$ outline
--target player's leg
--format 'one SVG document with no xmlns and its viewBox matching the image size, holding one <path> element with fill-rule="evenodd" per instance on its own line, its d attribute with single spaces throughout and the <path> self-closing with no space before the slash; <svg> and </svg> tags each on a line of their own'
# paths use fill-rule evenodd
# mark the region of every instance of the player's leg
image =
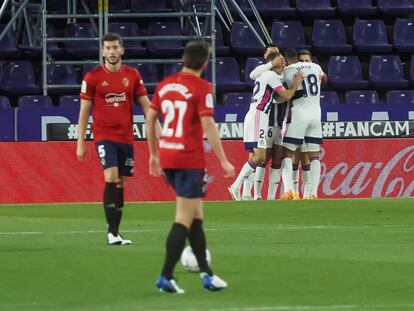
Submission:
<svg viewBox="0 0 414 311">
<path fill-rule="evenodd" d="M 310 123 L 309 129 L 307 130 L 305 138 L 305 142 L 307 143 L 307 148 L 310 161 L 310 181 L 311 187 L 310 185 L 311 198 L 315 199 L 318 198 L 318 189 L 320 178 L 321 170 L 321 166 L 319 157 L 320 151 L 320 144 L 322 144 L 322 132 L 320 120 L 312 120 Z"/>
<path fill-rule="evenodd" d="M 224 289 L 228 286 L 226 282 L 214 274 L 207 262 L 206 257 L 206 251 L 207 247 L 205 234 L 203 228 L 203 204 L 200 198 L 194 218 L 190 228 L 188 237 L 190 245 L 197 260 L 198 265 L 200 270 L 200 274 L 203 284 L 204 288 L 212 291 L 216 291 Z"/>
<path fill-rule="evenodd" d="M 250 177 L 243 181 L 242 200 L 249 200 L 253 199 L 251 192 L 253 187 L 254 181 L 254 175 L 256 174 L 251 174 Z M 253 155 L 253 152 L 249 152 L 249 156 L 248 159 L 251 159 Z"/>
<path fill-rule="evenodd" d="M 267 141 L 268 115 L 258 110 L 250 110 L 246 115 L 244 123 L 244 137 L 243 137 L 245 149 L 250 151 L 255 148 L 264 149 L 264 153 L 267 145 Z M 228 189 L 233 199 L 234 200 L 239 201 L 241 200 L 240 191 L 242 185 L 245 180 L 251 175 L 255 172 L 257 165 L 263 162 L 262 159 L 259 163 L 256 156 L 256 160 L 254 154 L 251 160 L 250 158 L 243 166 L 238 176 L 231 186 Z M 256 155 L 256 150 L 254 152 Z"/>
<path fill-rule="evenodd" d="M 292 191 L 294 196 L 293 199 L 299 199 L 299 170 L 300 154 L 299 150 L 296 150 L 293 155 L 292 160 Z"/>
<path fill-rule="evenodd" d="M 103 196 L 103 206 L 108 230 L 107 241 L 109 245 L 122 245 L 122 239 L 118 238 L 117 219 L 117 211 L 118 193 L 117 186 L 120 180 L 118 165 L 118 152 L 115 143 L 110 141 L 97 141 L 96 146 L 97 152 L 101 162 L 103 169 L 105 185 Z"/>
<path fill-rule="evenodd" d="M 286 133 L 283 139 L 283 149 L 282 172 L 282 178 L 284 186 L 284 193 L 281 199 L 293 199 L 293 181 L 292 176 L 293 172 L 292 165 L 292 158 L 294 153 L 303 142 L 305 130 L 306 130 L 307 124 L 303 124 L 306 122 L 294 122 L 294 119 L 292 117 L 292 121 L 287 128 Z"/>
<path fill-rule="evenodd" d="M 309 199 L 311 195 L 310 192 L 310 161 L 309 156 L 307 152 L 301 152 L 301 160 L 302 176 L 303 194 L 303 198 L 305 199 Z"/>
<path fill-rule="evenodd" d="M 116 229 L 119 234 L 119 230 L 123 212 L 124 204 L 124 192 L 126 177 L 130 177 L 133 176 L 134 166 L 134 152 L 133 145 L 127 144 L 122 144 L 118 143 L 116 144 L 118 151 L 118 161 L 119 181 L 117 184 L 117 190 L 116 213 Z M 122 240 L 122 244 L 127 245 L 131 244 L 131 240 L 124 240 L 121 235 Z"/>
<path fill-rule="evenodd" d="M 268 189 L 267 200 L 275 200 L 277 190 L 280 183 L 281 173 L 282 150 L 282 146 L 277 144 L 273 146 L 272 155 L 272 163 L 270 168 L 269 177 L 269 182 Z"/>
</svg>

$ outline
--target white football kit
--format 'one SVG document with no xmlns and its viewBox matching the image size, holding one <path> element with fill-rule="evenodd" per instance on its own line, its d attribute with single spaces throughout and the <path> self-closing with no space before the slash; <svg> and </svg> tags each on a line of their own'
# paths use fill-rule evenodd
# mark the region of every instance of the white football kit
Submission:
<svg viewBox="0 0 414 311">
<path fill-rule="evenodd" d="M 321 78 L 324 74 L 320 66 L 314 63 L 298 62 L 286 67 L 283 74 L 283 78 L 288 87 L 292 87 L 294 80 L 295 73 L 302 72 L 304 76 L 304 80 L 297 90 L 304 90 L 304 95 L 300 98 L 293 100 L 291 104 L 291 122 L 287 126 L 283 140 L 283 146 L 291 150 L 296 150 L 304 141 L 306 144 L 305 149 L 310 152 L 316 152 L 320 150 L 320 145 L 322 141 L 321 114 L 320 101 L 320 94 Z"/>
<path fill-rule="evenodd" d="M 273 141 L 269 141 L 269 116 L 274 108 L 273 97 L 274 92 L 284 89 L 280 76 L 276 73 L 274 71 L 268 70 L 259 75 L 256 79 L 253 91 L 252 101 L 249 110 L 246 115 L 244 121 L 244 140 L 245 149 L 250 151 L 256 148 L 260 148 L 265 149 L 273 146 Z"/>
</svg>

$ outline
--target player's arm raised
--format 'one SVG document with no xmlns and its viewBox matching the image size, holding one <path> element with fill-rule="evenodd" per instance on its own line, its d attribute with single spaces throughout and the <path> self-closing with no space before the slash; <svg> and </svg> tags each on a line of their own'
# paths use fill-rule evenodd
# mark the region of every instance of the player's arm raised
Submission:
<svg viewBox="0 0 414 311">
<path fill-rule="evenodd" d="M 204 132 L 208 140 L 222 167 L 226 173 L 225 177 L 230 178 L 234 177 L 235 173 L 235 169 L 232 164 L 228 161 L 221 143 L 218 130 L 213 117 L 211 116 L 202 116 L 201 121 Z"/>
<path fill-rule="evenodd" d="M 276 58 L 269 62 L 258 66 L 249 74 L 250 79 L 255 80 L 258 76 L 264 72 L 269 70 L 273 68 L 273 67 L 284 66 L 286 65 L 285 59 L 282 57 L 276 57 Z"/>
<path fill-rule="evenodd" d="M 280 88 L 275 90 L 281 98 L 282 97 L 285 101 L 289 101 L 295 94 L 299 86 L 302 82 L 304 78 L 302 73 L 296 73 L 294 77 L 294 82 L 291 88 L 290 89 Z"/>
<path fill-rule="evenodd" d="M 92 105 L 92 101 L 91 100 L 81 99 L 81 104 L 78 123 L 78 128 L 77 151 L 77 156 L 79 161 L 83 162 L 87 159 L 86 158 L 85 136 L 88 123 L 90 111 Z"/>
</svg>

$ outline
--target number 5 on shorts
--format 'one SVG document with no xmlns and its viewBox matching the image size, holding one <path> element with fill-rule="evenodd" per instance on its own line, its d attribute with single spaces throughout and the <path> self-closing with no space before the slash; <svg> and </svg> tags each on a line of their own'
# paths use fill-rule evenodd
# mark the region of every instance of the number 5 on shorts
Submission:
<svg viewBox="0 0 414 311">
<path fill-rule="evenodd" d="M 100 158 L 104 158 L 106 154 L 104 147 L 104 145 L 99 145 L 98 148 L 98 153 Z"/>
</svg>

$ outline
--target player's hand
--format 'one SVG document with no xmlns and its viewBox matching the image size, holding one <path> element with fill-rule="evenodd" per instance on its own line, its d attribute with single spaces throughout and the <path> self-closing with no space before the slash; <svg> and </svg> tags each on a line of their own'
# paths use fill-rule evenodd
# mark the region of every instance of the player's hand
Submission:
<svg viewBox="0 0 414 311">
<path fill-rule="evenodd" d="M 163 175 L 163 172 L 161 167 L 160 164 L 159 158 L 154 156 L 150 156 L 149 164 L 150 170 L 150 175 L 152 175 L 156 177 Z"/>
<path fill-rule="evenodd" d="M 77 147 L 77 152 L 76 152 L 78 160 L 81 162 L 85 162 L 86 160 L 87 150 L 84 142 L 78 142 Z"/>
<path fill-rule="evenodd" d="M 233 165 L 228 161 L 227 160 L 223 162 L 222 161 L 221 165 L 224 170 L 227 173 L 224 176 L 224 177 L 229 178 L 233 178 L 235 175 L 235 169 Z"/>
<path fill-rule="evenodd" d="M 273 67 L 280 67 L 284 68 L 286 66 L 286 62 L 284 57 L 282 56 L 274 58 L 271 62 Z"/>
<path fill-rule="evenodd" d="M 302 72 L 297 72 L 294 76 L 294 83 L 299 85 L 304 80 L 304 76 Z"/>
</svg>

